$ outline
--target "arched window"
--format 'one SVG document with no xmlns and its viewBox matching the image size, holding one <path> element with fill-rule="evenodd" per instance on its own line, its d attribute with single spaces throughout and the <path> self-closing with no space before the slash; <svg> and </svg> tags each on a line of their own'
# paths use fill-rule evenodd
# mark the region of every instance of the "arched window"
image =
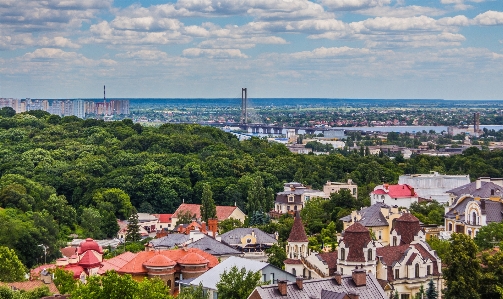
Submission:
<svg viewBox="0 0 503 299">
<path fill-rule="evenodd" d="M 393 246 L 397 246 L 397 237 L 395 236 L 393 236 Z"/>
<path fill-rule="evenodd" d="M 296 275 L 296 270 L 294 267 L 292 270 L 292 273 L 295 277 Z"/>
<path fill-rule="evenodd" d="M 167 286 L 171 289 L 172 289 L 171 280 L 168 280 L 167 282 Z"/>
<path fill-rule="evenodd" d="M 385 198 L 385 196 L 383 195 L 381 195 L 381 199 L 384 200 Z"/>
<path fill-rule="evenodd" d="M 343 260 L 345 260 L 345 248 L 341 248 L 341 255 L 340 259 Z"/>
<path fill-rule="evenodd" d="M 419 278 L 419 264 L 415 264 L 415 278 Z"/>
<path fill-rule="evenodd" d="M 473 212 L 472 213 L 472 224 L 475 225 L 477 224 L 477 215 L 475 211 Z"/>
<path fill-rule="evenodd" d="M 371 261 L 373 257 L 372 250 L 373 249 L 368 249 L 368 261 Z"/>
</svg>

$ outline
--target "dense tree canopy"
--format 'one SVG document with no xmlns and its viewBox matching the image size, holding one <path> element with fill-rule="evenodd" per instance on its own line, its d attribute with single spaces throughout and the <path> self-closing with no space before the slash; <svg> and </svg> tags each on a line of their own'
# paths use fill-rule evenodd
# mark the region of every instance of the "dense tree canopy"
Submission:
<svg viewBox="0 0 503 299">
<path fill-rule="evenodd" d="M 231 299 L 240 299 L 247 298 L 252 292 L 256 286 L 260 285 L 261 276 L 260 272 L 247 271 L 245 267 L 239 269 L 234 265 L 229 271 L 225 270 L 221 275 L 220 280 L 217 284 L 217 288 L 218 296 L 222 298 Z"/>
</svg>

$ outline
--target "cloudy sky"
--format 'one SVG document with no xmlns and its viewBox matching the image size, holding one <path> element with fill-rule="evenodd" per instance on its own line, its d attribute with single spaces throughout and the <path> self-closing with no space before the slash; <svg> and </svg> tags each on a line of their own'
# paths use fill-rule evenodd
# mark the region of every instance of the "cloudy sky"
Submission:
<svg viewBox="0 0 503 299">
<path fill-rule="evenodd" d="M 188 98 L 211 97 L 240 98 L 242 87 L 248 87 L 248 97 L 404 98 L 485 99 L 503 99 L 503 0 L 208 0 L 0 0 L 0 97 L 30 98 L 100 98 L 103 86 L 107 85 L 107 97 L 129 97 Z"/>
</svg>

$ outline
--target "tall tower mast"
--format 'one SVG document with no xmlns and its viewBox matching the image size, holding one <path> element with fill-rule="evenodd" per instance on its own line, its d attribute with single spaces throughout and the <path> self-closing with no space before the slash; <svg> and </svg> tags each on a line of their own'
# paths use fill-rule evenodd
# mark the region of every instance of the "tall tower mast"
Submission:
<svg viewBox="0 0 503 299">
<path fill-rule="evenodd" d="M 242 108 L 241 121 L 244 124 L 248 123 L 247 122 L 247 88 L 242 88 L 242 95 L 241 110 Z"/>
<path fill-rule="evenodd" d="M 104 87 L 104 94 L 103 109 L 103 113 L 105 117 L 106 115 L 106 101 L 105 88 L 105 84 Z"/>
</svg>

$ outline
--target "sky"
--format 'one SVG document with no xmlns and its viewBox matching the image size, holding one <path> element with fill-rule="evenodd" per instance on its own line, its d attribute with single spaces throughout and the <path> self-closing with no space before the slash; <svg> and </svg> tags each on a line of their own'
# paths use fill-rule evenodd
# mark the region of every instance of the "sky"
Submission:
<svg viewBox="0 0 503 299">
<path fill-rule="evenodd" d="M 503 99 L 503 0 L 211 0 L 0 0 L 0 97 L 25 98 L 101 98 L 106 84 L 107 98 L 241 98 L 241 88 L 247 88 L 249 98 L 353 98 L 481 100 Z"/>
</svg>

